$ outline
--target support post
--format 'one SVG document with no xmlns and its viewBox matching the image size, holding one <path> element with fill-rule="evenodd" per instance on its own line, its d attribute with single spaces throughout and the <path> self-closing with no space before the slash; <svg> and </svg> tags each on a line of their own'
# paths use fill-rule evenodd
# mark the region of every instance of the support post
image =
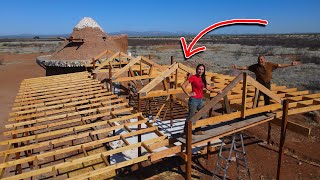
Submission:
<svg viewBox="0 0 320 180">
<path fill-rule="evenodd" d="M 148 114 L 151 115 L 152 114 L 151 105 L 151 98 L 147 98 L 149 99 L 148 104 L 149 102 L 149 110 Z M 151 59 L 151 55 L 149 53 L 148 57 L 150 61 Z M 151 80 L 149 77 L 149 82 L 150 84 Z M 152 67 L 149 69 L 152 70 Z M 150 74 L 149 73 L 149 75 L 150 75 Z"/>
<path fill-rule="evenodd" d="M 209 158 L 211 151 L 211 143 L 210 140 L 207 144 L 207 160 L 209 160 Z"/>
<path fill-rule="evenodd" d="M 140 114 L 141 110 L 141 104 L 142 106 L 141 102 L 142 104 L 140 94 L 138 94 L 138 111 Z M 139 146 L 138 149 L 138 156 L 139 158 L 142 154 L 141 150 L 141 146 Z M 138 137 L 138 143 L 141 142 L 141 134 L 139 134 Z M 138 126 L 138 130 L 142 129 L 141 128 L 141 124 L 139 122 Z M 138 120 L 139 121 L 141 119 L 139 115 Z"/>
<path fill-rule="evenodd" d="M 257 88 L 255 88 L 255 94 L 253 100 L 253 104 L 252 108 L 256 108 L 258 103 L 258 101 L 259 89 Z"/>
<path fill-rule="evenodd" d="M 112 67 L 110 63 L 109 68 L 109 77 L 110 89 L 108 89 L 112 92 L 113 92 L 112 81 Z"/>
<path fill-rule="evenodd" d="M 288 116 L 288 110 L 289 102 L 286 98 L 283 102 L 283 109 L 282 122 L 280 138 L 280 142 L 279 151 L 278 159 L 277 176 L 277 180 L 281 180 L 281 167 L 283 159 L 284 153 L 284 145 L 286 136 L 286 132 Z"/>
<path fill-rule="evenodd" d="M 271 123 L 269 120 L 268 125 L 268 133 L 267 142 L 270 146 L 271 141 L 270 143 L 271 137 Z"/>
<path fill-rule="evenodd" d="M 93 70 L 95 69 L 95 58 L 92 58 Z"/>
<path fill-rule="evenodd" d="M 192 121 L 188 120 L 190 121 L 187 121 L 187 127 L 186 144 L 186 152 L 187 156 L 186 171 L 186 175 L 185 179 L 190 180 L 191 180 L 191 176 L 192 154 Z"/>
<path fill-rule="evenodd" d="M 173 96 L 174 95 L 170 94 L 170 125 L 172 128 L 173 124 Z M 169 83 L 170 89 L 173 88 L 173 85 L 170 79 Z M 174 59 L 172 55 L 171 58 L 171 66 L 174 62 Z"/>
<path fill-rule="evenodd" d="M 223 100 L 224 98 L 224 107 L 225 109 L 224 110 L 226 111 L 224 112 L 228 114 L 231 113 L 231 109 L 229 101 L 227 96 L 228 95 L 224 96 Z"/>
<path fill-rule="evenodd" d="M 246 103 L 247 89 L 247 73 L 244 72 L 243 75 L 243 81 L 242 96 L 242 105 L 241 114 L 241 118 L 245 118 L 246 114 L 245 116 L 246 107 Z"/>
<path fill-rule="evenodd" d="M 212 108 L 209 110 L 208 117 L 211 117 L 213 112 L 213 108 Z M 210 97 L 210 100 L 212 100 L 212 97 Z"/>
</svg>

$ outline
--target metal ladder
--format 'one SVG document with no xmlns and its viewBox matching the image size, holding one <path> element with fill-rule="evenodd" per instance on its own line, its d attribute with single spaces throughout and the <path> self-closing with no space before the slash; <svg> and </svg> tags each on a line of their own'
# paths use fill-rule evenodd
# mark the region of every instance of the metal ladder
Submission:
<svg viewBox="0 0 320 180">
<path fill-rule="evenodd" d="M 226 145 L 224 142 L 225 137 L 222 138 L 220 149 L 216 163 L 216 166 L 213 172 L 212 180 L 216 178 L 225 180 L 227 177 L 227 173 L 229 165 L 231 162 L 232 151 L 236 152 L 235 153 L 236 162 L 237 174 L 238 175 L 237 179 L 243 179 L 245 178 L 240 175 L 245 175 L 247 174 L 250 180 L 252 180 L 252 176 L 251 175 L 246 157 L 246 153 L 245 151 L 243 139 L 243 135 L 240 133 L 236 133 L 231 136 L 232 142 L 230 147 L 229 152 L 228 158 L 224 157 L 222 154 L 223 149 L 229 150 L 225 147 Z M 218 176 L 217 173 L 219 173 L 219 169 L 223 171 L 223 177 Z M 241 143 L 241 146 L 238 150 L 237 145 L 240 145 Z M 224 161 L 224 166 L 223 164 Z"/>
</svg>

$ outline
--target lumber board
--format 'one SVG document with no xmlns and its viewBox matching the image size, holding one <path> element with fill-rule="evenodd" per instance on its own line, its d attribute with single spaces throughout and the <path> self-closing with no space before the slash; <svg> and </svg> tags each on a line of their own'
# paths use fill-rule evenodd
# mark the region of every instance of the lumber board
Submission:
<svg viewBox="0 0 320 180">
<path fill-rule="evenodd" d="M 138 93 L 141 94 L 146 94 L 157 85 L 162 82 L 165 78 L 171 75 L 171 73 L 173 73 L 178 67 L 178 63 L 174 63 L 174 64 L 160 74 L 159 75 L 159 76 L 155 78 L 149 83 L 141 89 Z"/>
<path fill-rule="evenodd" d="M 241 118 L 238 118 L 233 120 L 218 124 L 212 127 L 208 127 L 205 134 L 200 136 L 193 136 L 192 139 L 192 144 L 198 143 L 211 138 L 221 137 L 221 135 L 223 135 L 231 131 L 232 132 L 236 132 L 237 129 L 242 129 L 246 127 L 252 127 L 249 125 L 252 125 L 258 123 L 262 121 L 265 122 L 274 119 L 274 117 L 268 117 L 264 115 L 260 115 L 262 116 L 246 117 L 245 119 Z M 183 138 L 178 138 L 179 141 L 185 144 L 185 139 Z"/>
<path fill-rule="evenodd" d="M 311 128 L 307 127 L 297 123 L 290 121 L 286 122 L 288 123 L 287 125 L 287 129 L 299 134 L 300 134 L 307 137 L 309 136 L 311 132 Z M 281 126 L 281 122 L 282 120 L 278 118 L 275 119 L 270 122 L 278 126 Z"/>
<path fill-rule="evenodd" d="M 13 149 L 3 150 L 5 151 L 0 151 L 0 156 L 2 156 L 6 154 L 13 154 L 17 152 L 22 152 L 28 150 L 35 149 L 47 146 L 51 144 L 53 144 L 53 145 L 82 138 L 87 137 L 91 135 L 97 135 L 99 134 L 111 132 L 111 131 L 119 129 L 124 128 L 125 124 L 127 126 L 131 126 L 145 123 L 148 121 L 146 120 L 139 120 L 141 121 L 132 122 L 118 125 L 107 128 L 97 130 L 90 132 L 86 132 L 75 135 L 69 135 L 65 137 L 60 138 L 41 142 L 34 144 L 32 144 Z M 141 115 L 141 113 L 135 113 L 135 114 L 119 117 L 121 118 L 115 118 L 118 120 L 114 120 L 114 122 L 118 122 L 124 120 L 128 120 L 134 118 Z"/>
<path fill-rule="evenodd" d="M 92 86 L 96 86 L 100 85 L 101 86 L 100 82 L 93 81 L 89 80 L 88 83 L 84 84 L 84 83 L 81 84 L 77 83 L 74 85 L 70 85 L 69 83 L 69 86 L 63 89 L 61 89 L 50 91 L 43 91 L 35 93 L 31 93 L 19 95 L 16 96 L 16 99 L 21 98 L 30 97 L 46 95 L 56 93 L 64 93 L 62 92 L 77 90 L 85 88 L 87 86 L 91 87 Z"/>
</svg>

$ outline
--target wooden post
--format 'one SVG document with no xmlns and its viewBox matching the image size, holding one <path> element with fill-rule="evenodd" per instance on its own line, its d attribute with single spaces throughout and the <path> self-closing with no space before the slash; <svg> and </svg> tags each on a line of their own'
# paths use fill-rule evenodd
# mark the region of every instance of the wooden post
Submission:
<svg viewBox="0 0 320 180">
<path fill-rule="evenodd" d="M 277 180 L 281 180 L 281 167 L 283 159 L 284 153 L 284 145 L 286 136 L 286 132 L 288 116 L 288 110 L 289 102 L 286 98 L 283 102 L 283 109 L 282 122 L 280 138 L 279 154 L 278 159 L 277 176 Z"/>
<path fill-rule="evenodd" d="M 271 141 L 270 143 L 271 135 L 271 123 L 269 120 L 268 125 L 268 133 L 267 142 L 270 146 Z"/>
<path fill-rule="evenodd" d="M 211 117 L 213 112 L 213 108 L 212 108 L 209 110 L 208 117 Z M 210 97 L 210 100 L 212 100 L 212 97 Z"/>
<path fill-rule="evenodd" d="M 112 67 L 110 63 L 109 68 L 109 79 L 110 89 L 108 89 L 112 92 L 113 92 L 112 88 L 113 90 L 112 83 Z"/>
<path fill-rule="evenodd" d="M 149 104 L 149 110 L 148 114 L 151 115 L 152 114 L 151 107 L 151 99 L 150 97 L 148 102 Z M 149 53 L 148 57 L 150 61 L 151 59 L 151 55 Z M 150 72 L 152 69 L 152 65 L 150 68 Z M 151 80 L 149 77 L 149 82 L 150 84 Z M 150 75 L 150 74 L 149 73 L 149 75 Z"/>
<path fill-rule="evenodd" d="M 190 180 L 191 180 L 191 176 L 192 154 L 192 121 L 188 120 L 190 121 L 187 121 L 187 127 L 186 144 L 186 152 L 187 156 L 186 171 L 186 175 L 185 179 Z"/>
<path fill-rule="evenodd" d="M 95 58 L 92 58 L 93 70 L 95 69 Z"/>
<path fill-rule="evenodd" d="M 174 95 L 170 94 L 170 122 L 171 128 L 173 125 L 173 96 Z M 170 83 L 169 86 L 170 89 L 173 88 L 173 84 L 171 83 L 171 79 L 169 82 Z M 174 59 L 172 55 L 171 58 L 171 66 L 174 62 Z"/>
<path fill-rule="evenodd" d="M 229 114 L 230 112 L 231 114 L 231 109 L 229 101 L 227 95 L 225 96 L 224 96 L 223 100 L 224 98 L 224 103 L 225 113 Z"/>
<path fill-rule="evenodd" d="M 242 96 L 242 105 L 241 114 L 241 118 L 245 118 L 246 104 L 247 88 L 247 73 L 244 72 L 243 75 L 243 81 Z"/>
<path fill-rule="evenodd" d="M 119 65 L 120 63 L 119 67 L 121 70 L 122 66 L 121 58 L 120 54 L 122 53 L 119 53 Z"/>
<path fill-rule="evenodd" d="M 209 161 L 209 157 L 211 152 L 211 143 L 210 140 L 207 144 L 207 158 Z"/>
<path fill-rule="evenodd" d="M 256 108 L 258 103 L 258 101 L 259 89 L 257 88 L 255 88 L 255 94 L 253 100 L 253 104 L 252 108 Z"/>
<path fill-rule="evenodd" d="M 141 104 L 142 106 L 141 102 L 142 104 L 140 94 L 138 94 L 138 113 L 142 112 L 141 111 Z M 139 146 L 138 149 L 138 157 L 140 157 L 142 155 L 141 150 L 141 146 Z M 139 134 L 138 137 L 138 142 L 141 142 L 141 134 Z M 138 126 L 138 130 L 142 129 L 141 128 L 141 124 L 139 122 Z M 140 120 L 140 116 L 139 115 L 138 122 Z"/>
</svg>

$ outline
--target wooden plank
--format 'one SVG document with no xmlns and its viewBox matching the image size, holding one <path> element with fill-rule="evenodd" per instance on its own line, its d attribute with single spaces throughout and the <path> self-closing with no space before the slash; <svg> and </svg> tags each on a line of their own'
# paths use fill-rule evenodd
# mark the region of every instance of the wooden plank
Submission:
<svg viewBox="0 0 320 180">
<path fill-rule="evenodd" d="M 167 157 L 171 155 L 176 154 L 179 152 L 182 152 L 182 146 L 180 145 L 181 146 L 177 146 L 171 147 L 167 149 L 151 154 L 149 160 L 152 162 L 156 161 L 165 157 Z"/>
<path fill-rule="evenodd" d="M 162 81 L 167 77 L 171 75 L 171 73 L 173 73 L 178 67 L 178 63 L 174 63 L 174 64 L 160 74 L 159 75 L 159 76 L 155 78 L 149 83 L 141 89 L 138 93 L 142 95 L 142 96 L 146 96 L 147 93 Z"/>
<path fill-rule="evenodd" d="M 287 124 L 287 129 L 299 134 L 304 135 L 302 136 L 307 136 L 307 138 L 310 134 L 311 130 L 311 128 L 304 126 L 294 122 L 288 121 Z M 278 126 L 281 126 L 281 119 L 277 118 L 270 122 Z"/>
<path fill-rule="evenodd" d="M 98 64 L 98 68 L 97 66 L 93 72 L 94 73 L 98 73 L 100 69 L 101 69 L 106 66 L 109 65 L 110 62 L 114 60 L 118 55 L 119 57 L 120 52 L 118 52 L 116 53 L 110 57 L 105 61 L 99 65 Z"/>
<path fill-rule="evenodd" d="M 87 104 L 89 103 L 91 104 L 95 102 L 100 102 L 105 100 L 109 100 L 117 97 L 119 97 L 115 95 L 111 95 L 109 96 L 105 96 L 94 98 L 96 97 L 87 100 L 83 100 L 72 102 L 64 103 L 56 105 L 52 105 L 39 107 L 35 107 L 31 109 L 27 108 L 26 109 L 26 110 L 15 111 L 10 113 L 10 117 L 17 116 L 25 114 L 34 113 L 44 111 L 48 111 L 56 109 L 60 109 L 64 108 L 71 107 L 83 104 Z M 123 101 L 122 99 L 118 99 L 117 101 Z M 113 100 L 111 101 L 116 101 L 114 100 Z M 108 95 L 107 93 L 106 95 Z"/>
<path fill-rule="evenodd" d="M 128 69 L 135 64 L 141 61 L 141 56 L 138 56 L 138 57 L 131 60 L 130 61 L 128 64 L 119 70 L 114 74 L 113 73 L 112 77 L 108 77 L 111 78 L 113 79 L 111 80 L 115 80 L 117 77 L 126 72 L 130 70 Z"/>
<path fill-rule="evenodd" d="M 242 97 L 242 101 L 241 116 L 243 118 L 245 118 L 246 114 L 245 112 L 246 110 L 246 106 L 247 90 L 247 74 L 245 73 L 243 73 L 243 82 Z"/>
<path fill-rule="evenodd" d="M 193 128 L 195 128 L 208 125 L 212 125 L 217 123 L 224 122 L 241 117 L 241 112 L 237 111 L 239 112 L 235 112 L 228 114 L 226 114 L 219 116 L 212 117 L 200 120 L 197 121 L 195 125 L 193 125 Z M 248 117 L 249 116 L 255 114 L 261 113 L 263 112 L 267 112 L 271 110 L 273 111 L 278 109 L 281 108 L 281 104 L 271 104 L 273 105 L 269 105 L 255 108 L 256 109 L 248 109 L 246 113 Z"/>
<path fill-rule="evenodd" d="M 275 94 L 272 92 L 267 88 L 262 85 L 253 79 L 252 77 L 248 76 L 247 75 L 247 79 L 250 84 L 254 86 L 268 96 L 275 100 L 276 102 L 281 103 L 281 99 Z"/>
<path fill-rule="evenodd" d="M 45 107 L 54 105 L 58 105 L 62 103 L 70 103 L 83 100 L 98 98 L 105 96 L 111 95 L 113 93 L 111 92 L 107 92 L 103 90 L 101 91 L 103 92 L 93 93 L 80 95 L 76 97 L 66 98 L 67 99 L 58 100 L 47 102 L 43 102 L 31 104 L 29 106 L 29 104 L 18 106 L 12 108 L 12 111 L 24 110 L 29 109 Z"/>
<path fill-rule="evenodd" d="M 147 65 L 152 66 L 160 70 L 161 71 L 165 71 L 166 69 L 166 68 L 158 64 L 143 56 L 141 56 L 142 59 L 144 63 L 149 64 Z"/>
<path fill-rule="evenodd" d="M 156 74 L 152 75 L 144 75 L 140 76 L 128 77 L 116 78 L 112 81 L 115 82 L 121 82 L 134 81 L 141 80 L 150 79 L 154 78 L 158 76 L 159 75 Z"/>
<path fill-rule="evenodd" d="M 102 168 L 92 171 L 76 176 L 70 178 L 67 180 L 77 180 L 86 179 L 97 176 L 101 174 L 103 174 L 110 171 L 134 164 L 148 160 L 149 155 L 143 155 L 145 156 L 137 157 L 137 158 L 122 162 L 112 165 Z"/>
<path fill-rule="evenodd" d="M 6 154 L 12 154 L 18 152 L 22 152 L 28 150 L 35 149 L 50 145 L 51 144 L 53 145 L 65 142 L 75 140 L 73 139 L 78 139 L 88 137 L 91 135 L 96 135 L 113 131 L 119 129 L 124 128 L 125 124 L 127 126 L 131 126 L 139 124 L 145 123 L 148 121 L 146 120 L 142 120 L 140 121 L 127 123 L 120 125 L 102 129 L 93 131 L 94 132 L 88 132 L 82 133 L 75 135 L 69 135 L 69 136 L 51 140 L 29 145 L 3 151 L 0 152 L 0 156 L 2 156 Z M 120 121 L 130 119 L 136 117 L 139 113 L 131 115 L 130 115 L 117 118 L 117 121 Z"/>
<path fill-rule="evenodd" d="M 229 85 L 222 90 L 222 92 L 206 103 L 206 105 L 201 109 L 192 117 L 191 117 L 190 121 L 194 122 L 200 119 L 203 115 L 204 114 L 208 113 L 209 110 L 214 106 L 225 96 L 226 96 L 229 91 L 234 87 L 242 80 L 243 76 L 241 73 L 240 75 L 235 78 Z"/>
<path fill-rule="evenodd" d="M 32 104 L 41 103 L 45 102 L 48 103 L 51 101 L 56 101 L 60 100 L 73 98 L 81 96 L 96 94 L 106 92 L 106 90 L 104 89 L 97 89 L 93 91 L 89 91 L 89 90 L 84 92 L 73 94 L 68 95 L 64 96 L 60 96 L 47 99 L 35 100 L 23 102 L 15 103 L 14 104 L 15 107 L 20 106 L 28 105 Z"/>
<path fill-rule="evenodd" d="M 45 133 L 23 137 L 15 139 L 8 140 L 2 141 L 1 140 L 0 145 L 6 145 L 12 143 L 23 142 L 21 141 L 35 140 L 39 138 L 43 138 L 61 134 L 71 132 L 73 132 L 77 130 L 81 130 L 89 128 L 106 124 L 108 124 L 108 121 L 100 121 L 102 122 L 97 122 L 79 126 L 63 129 L 53 131 Z M 133 108 L 131 107 L 129 108 L 125 108 L 117 110 L 112 111 L 113 114 L 120 113 L 129 112 L 133 110 Z M 82 117 L 83 120 L 86 120 L 99 115 L 103 116 L 110 115 L 110 112 L 106 112 L 101 114 L 95 115 L 91 117 Z"/>
</svg>

